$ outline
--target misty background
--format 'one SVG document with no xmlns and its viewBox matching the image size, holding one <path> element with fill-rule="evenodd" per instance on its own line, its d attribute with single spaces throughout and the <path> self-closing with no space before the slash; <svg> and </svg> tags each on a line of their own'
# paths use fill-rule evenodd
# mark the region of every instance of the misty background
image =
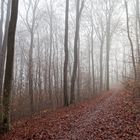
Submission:
<svg viewBox="0 0 140 140">
<path fill-rule="evenodd" d="M 16 106 L 15 112 L 20 116 L 25 114 L 29 111 L 30 84 L 30 79 L 32 79 L 33 100 L 36 110 L 40 110 L 39 108 L 43 109 L 47 106 L 59 107 L 63 105 L 63 78 L 64 56 L 64 45 L 65 23 L 65 0 L 19 0 L 19 12 L 16 36 L 16 45 L 15 54 L 12 96 L 13 106 Z M 78 66 L 75 87 L 75 93 L 76 100 L 81 100 L 89 98 L 115 85 L 120 83 L 129 77 L 134 78 L 130 43 L 128 39 L 127 30 L 127 26 L 125 5 L 123 0 L 85 0 L 84 3 L 80 19 L 80 26 L 78 44 Z M 70 92 L 71 80 L 73 68 L 74 56 L 74 43 L 76 23 L 75 21 L 76 15 L 76 0 L 70 0 L 69 13 L 69 32 L 68 43 L 69 51 L 68 74 L 68 92 Z M 131 37 L 133 44 L 136 63 L 138 60 L 138 54 L 136 42 L 136 1 L 131 0 L 127 1 L 128 5 L 129 25 Z M 7 0 L 4 1 L 4 21 L 2 25 L 3 33 L 5 30 L 4 26 L 6 20 Z M 24 114 L 21 113 L 20 109 L 21 107 L 25 109 Z M 79 5 L 82 6 L 82 0 Z M 17 103 L 13 101 L 17 99 Z M 70 93 L 68 95 L 70 99 Z"/>
</svg>

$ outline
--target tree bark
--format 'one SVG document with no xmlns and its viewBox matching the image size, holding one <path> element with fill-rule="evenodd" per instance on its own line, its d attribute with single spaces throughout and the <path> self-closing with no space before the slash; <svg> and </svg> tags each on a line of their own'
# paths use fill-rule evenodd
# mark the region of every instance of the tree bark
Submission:
<svg viewBox="0 0 140 140">
<path fill-rule="evenodd" d="M 84 0 L 81 2 L 81 8 L 80 5 L 80 0 L 77 0 L 76 9 L 76 28 L 75 32 L 74 47 L 74 60 L 73 69 L 71 81 L 71 91 L 70 104 L 71 104 L 75 102 L 75 96 L 74 92 L 75 88 L 75 83 L 77 74 L 77 70 L 78 62 L 77 64 L 78 60 L 78 47 L 76 46 L 78 46 L 77 42 L 78 44 L 79 35 L 80 23 L 80 19 L 81 15 L 84 5 Z"/>
<path fill-rule="evenodd" d="M 103 88 L 103 42 L 101 40 L 100 51 L 100 92 L 102 92 Z"/>
<path fill-rule="evenodd" d="M 135 61 L 134 50 L 133 43 L 130 35 L 129 22 L 128 9 L 128 5 L 126 1 L 127 0 L 123 0 L 125 1 L 126 14 L 127 28 L 127 33 L 130 44 L 131 48 L 132 62 L 133 63 L 134 75 L 135 81 L 137 78 L 137 74 Z"/>
<path fill-rule="evenodd" d="M 137 76 L 138 76 L 137 80 L 139 80 L 140 78 L 140 50 L 139 39 L 140 27 L 140 23 L 139 10 L 139 0 L 136 0 L 136 22 L 135 20 L 136 24 L 136 29 L 135 27 L 136 31 L 135 29 L 136 35 L 136 39 L 137 53 L 138 59 L 138 63 L 137 68 L 138 66 L 137 72 Z"/>
<path fill-rule="evenodd" d="M 91 51 L 92 65 L 92 77 L 93 81 L 91 82 L 93 82 L 92 93 L 93 97 L 95 94 L 95 76 L 94 63 L 94 50 L 93 46 L 94 48 L 93 44 L 94 46 L 93 42 L 94 44 L 93 39 L 93 27 L 92 25 L 91 38 Z"/>
<path fill-rule="evenodd" d="M 0 51 L 1 53 L 1 49 L 3 40 L 3 27 L 4 13 L 4 1 L 6 0 L 1 0 L 1 12 L 0 25 Z"/>
<path fill-rule="evenodd" d="M 12 86 L 13 70 L 14 58 L 15 40 L 15 36 L 17 20 L 18 12 L 18 0 L 13 0 L 12 2 L 11 17 L 9 25 L 8 33 L 7 50 L 7 55 L 6 68 L 4 84 L 3 101 L 3 128 L 4 132 L 7 132 L 10 128 L 10 106 L 11 92 Z"/>
<path fill-rule="evenodd" d="M 80 38 L 79 36 L 78 45 L 78 70 L 77 83 L 77 100 L 80 101 L 80 99 L 81 95 L 80 97 L 81 85 L 80 86 L 81 83 L 81 71 L 80 67 L 81 69 L 80 65 L 81 61 L 80 63 Z"/>
<path fill-rule="evenodd" d="M 52 18 L 52 9 L 53 11 L 52 6 L 52 1 L 50 1 L 50 7 L 51 5 L 50 13 L 51 11 L 50 15 L 49 19 L 50 17 L 50 32 L 49 30 L 50 34 L 50 38 L 49 42 L 50 40 L 49 44 L 50 42 L 49 47 L 50 47 L 49 50 L 50 48 L 49 59 L 49 99 L 52 105 L 52 80 L 51 76 L 52 72 L 51 70 L 52 66 L 52 51 L 53 47 L 52 49 L 53 45 L 52 47 L 53 39 L 53 29 L 52 25 L 53 27 L 52 23 L 53 25 L 52 21 L 53 23 Z"/>
<path fill-rule="evenodd" d="M 106 86 L 106 90 L 109 90 L 110 82 L 110 76 L 109 72 L 110 68 L 109 69 L 110 55 L 110 39 L 111 35 L 110 31 L 111 21 L 111 17 L 109 12 L 109 15 L 107 19 L 107 23 L 106 27 L 107 25 L 106 30 L 107 34 L 106 35 L 106 79 L 107 77 Z"/>
<path fill-rule="evenodd" d="M 69 25 L 68 27 L 69 13 L 69 0 L 66 0 L 66 5 L 65 20 L 65 37 L 64 48 L 65 54 L 64 69 L 64 82 L 63 80 L 64 84 L 64 90 L 63 88 L 64 92 L 64 106 L 68 106 L 69 102 L 68 104 L 68 88 L 67 90 L 68 86 L 68 82 L 67 84 L 68 76 L 68 59 L 69 55 L 68 50 L 68 31 Z"/>
<path fill-rule="evenodd" d="M 30 102 L 30 106 L 31 116 L 34 112 L 34 108 L 33 95 L 33 43 L 34 37 L 33 30 L 30 34 L 30 38 L 31 36 L 30 40 L 31 38 L 30 42 L 29 57 L 29 74 L 28 72 L 29 80 L 29 88 Z"/>
<path fill-rule="evenodd" d="M 3 42 L 0 54 L 0 110 L 2 110 L 2 99 L 3 87 L 4 75 L 5 61 L 6 56 L 7 44 L 8 29 L 10 17 L 11 7 L 11 2 L 12 1 L 8 0 L 7 11 L 6 17 L 5 30 Z M 0 115 L 2 115 L 1 113 Z"/>
</svg>

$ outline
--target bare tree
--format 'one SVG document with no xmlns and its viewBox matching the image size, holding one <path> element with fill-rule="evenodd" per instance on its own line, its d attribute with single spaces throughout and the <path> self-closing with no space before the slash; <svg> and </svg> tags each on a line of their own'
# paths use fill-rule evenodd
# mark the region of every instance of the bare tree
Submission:
<svg viewBox="0 0 140 140">
<path fill-rule="evenodd" d="M 88 92 L 89 96 L 91 93 L 91 81 L 92 83 L 91 78 L 91 38 L 90 40 L 91 36 L 90 38 L 90 33 L 88 33 L 87 40 L 88 54 L 89 58 L 88 56 L 88 83 L 87 81 Z"/>
<path fill-rule="evenodd" d="M 103 89 L 103 48 L 105 40 L 105 36 L 106 34 L 103 21 L 103 15 L 100 15 L 98 12 L 96 15 L 98 20 L 99 21 L 97 21 L 94 23 L 92 18 L 92 24 L 94 25 L 92 25 L 94 28 L 94 32 L 95 30 L 96 35 L 98 38 L 100 42 L 100 93 Z"/>
<path fill-rule="evenodd" d="M 77 83 L 77 101 L 81 100 L 80 99 L 80 93 L 81 91 L 80 92 L 81 88 L 81 69 L 80 65 L 81 67 L 80 63 L 81 65 L 80 56 L 80 38 L 79 36 L 78 45 L 78 70 Z"/>
<path fill-rule="evenodd" d="M 131 48 L 132 61 L 133 65 L 134 73 L 135 79 L 136 81 L 137 75 L 136 66 L 135 62 L 135 58 L 134 51 L 133 42 L 130 35 L 129 21 L 128 9 L 128 5 L 126 1 L 127 0 L 124 0 L 125 4 L 126 14 L 127 28 L 127 33 L 130 44 Z"/>
<path fill-rule="evenodd" d="M 68 55 L 69 57 L 68 50 L 68 27 L 69 13 L 69 0 L 66 0 L 66 5 L 65 20 L 65 38 L 64 47 L 65 55 L 64 70 L 64 106 L 68 106 L 68 94 L 67 85 L 68 87 L 67 81 L 68 73 L 67 75 L 68 67 Z"/>
<path fill-rule="evenodd" d="M 93 78 L 92 83 L 93 81 L 92 95 L 95 95 L 95 74 L 94 61 L 94 38 L 93 34 L 94 36 L 93 24 L 92 22 L 91 36 L 91 51 L 92 65 L 92 80 Z"/>
<path fill-rule="evenodd" d="M 41 45 L 39 33 L 37 33 L 38 38 L 37 39 L 38 44 L 37 42 L 38 55 L 37 53 L 38 57 L 37 55 L 38 59 L 37 57 L 38 61 L 37 66 L 38 68 L 37 73 L 38 77 L 37 75 L 38 79 L 38 83 L 37 81 L 38 89 L 38 100 L 39 100 L 38 105 L 39 107 L 38 106 L 39 111 L 41 108 L 42 98 L 41 100 L 42 94 L 42 82 L 41 75 L 42 77 L 41 70 L 41 65 L 42 67 L 41 58 Z"/>
<path fill-rule="evenodd" d="M 7 8 L 6 21 L 5 26 L 5 30 L 3 40 L 2 46 L 0 54 L 0 111 L 2 107 L 2 97 L 3 87 L 4 73 L 5 61 L 6 55 L 7 43 L 8 29 L 10 17 L 11 7 L 11 2 L 12 1 L 8 0 Z"/>
<path fill-rule="evenodd" d="M 34 111 L 34 105 L 33 101 L 34 103 L 33 94 L 33 53 L 34 43 L 34 39 L 35 31 L 38 25 L 36 13 L 37 13 L 37 9 L 39 4 L 39 0 L 34 0 L 36 1 L 29 1 L 29 3 L 26 3 L 24 0 L 25 9 L 27 4 L 27 8 L 26 19 L 25 21 L 22 17 L 24 23 L 25 23 L 26 26 L 30 35 L 30 41 L 29 56 L 28 71 L 29 81 L 28 85 L 29 87 L 30 103 L 30 110 L 32 115 Z M 32 19 L 30 24 L 29 13 L 31 9 L 32 15 Z"/>
<path fill-rule="evenodd" d="M 139 9 L 139 0 L 136 0 L 136 22 L 135 20 L 136 24 L 135 26 L 137 27 L 135 27 L 136 37 L 136 43 L 137 51 L 138 63 L 137 68 L 138 66 L 137 73 L 138 79 L 136 80 L 140 79 L 140 52 L 139 39 L 140 26 L 140 22 Z"/>
<path fill-rule="evenodd" d="M 110 0 L 107 2 L 106 3 L 106 8 L 107 6 L 106 11 L 106 79 L 107 77 L 106 81 L 107 79 L 106 84 L 106 89 L 109 90 L 109 84 L 110 86 L 109 80 L 110 78 L 109 73 L 109 69 L 110 55 L 110 48 L 111 34 L 111 14 L 112 14 L 110 10 L 111 6 L 110 8 Z M 109 2 L 109 10 L 108 8 L 107 4 L 108 5 Z"/>
<path fill-rule="evenodd" d="M 77 45 L 79 37 L 79 32 L 80 28 L 79 30 L 80 24 L 80 20 L 81 16 L 84 6 L 85 0 L 82 0 L 81 3 L 81 8 L 80 5 L 80 0 L 77 0 L 76 7 L 76 28 L 75 32 L 74 47 L 74 58 L 73 71 L 71 81 L 71 91 L 70 104 L 74 103 L 75 99 L 74 91 L 75 87 L 75 82 L 77 74 L 77 70 L 78 62 L 77 64 L 78 60 L 78 50 L 77 46 L 79 45 Z"/>
<path fill-rule="evenodd" d="M 51 71 L 52 67 L 52 55 L 53 51 L 52 53 L 53 49 L 53 4 L 52 0 L 50 0 L 50 10 L 48 6 L 47 9 L 49 17 L 49 50 L 50 48 L 49 53 L 49 97 L 51 104 L 52 102 L 52 92 L 53 94 L 52 87 L 52 77 L 51 79 L 52 69 Z"/>
<path fill-rule="evenodd" d="M 47 70 L 48 66 L 48 58 L 47 51 L 48 53 L 47 43 L 45 41 L 45 61 L 44 74 L 44 91 L 46 95 L 47 91 L 47 82 L 48 84 L 47 76 L 47 72 L 48 68 Z"/>
<path fill-rule="evenodd" d="M 3 28 L 4 14 L 4 4 L 5 0 L 2 0 L 1 3 L 1 11 L 0 24 L 0 51 L 1 53 L 1 49 L 3 37 Z"/>
<path fill-rule="evenodd" d="M 3 131 L 6 132 L 10 129 L 10 101 L 11 97 L 12 81 L 13 73 L 14 57 L 15 41 L 15 36 L 17 20 L 18 12 L 18 0 L 13 0 L 12 2 L 11 17 L 8 30 L 8 34 L 7 49 L 7 56 L 6 67 L 4 83 L 3 101 Z"/>
</svg>

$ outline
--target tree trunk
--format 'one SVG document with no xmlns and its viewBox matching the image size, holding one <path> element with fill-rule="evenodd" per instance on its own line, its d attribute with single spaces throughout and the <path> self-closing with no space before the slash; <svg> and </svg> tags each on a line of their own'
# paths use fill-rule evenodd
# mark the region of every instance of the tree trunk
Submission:
<svg viewBox="0 0 140 140">
<path fill-rule="evenodd" d="M 81 80 L 81 76 L 80 63 L 80 38 L 79 36 L 78 47 L 78 70 L 77 83 L 77 100 L 80 101 L 80 96 L 81 84 L 80 86 Z"/>
<path fill-rule="evenodd" d="M 75 32 L 74 47 L 74 60 L 73 69 L 71 81 L 71 91 L 70 104 L 74 103 L 75 101 L 75 96 L 74 92 L 75 88 L 75 83 L 77 74 L 78 60 L 78 42 L 79 36 L 80 24 L 80 20 L 82 12 L 84 6 L 84 2 L 86 1 L 82 0 L 84 1 L 81 1 L 81 8 L 80 5 L 80 0 L 77 0 L 76 9 L 76 28 Z"/>
<path fill-rule="evenodd" d="M 87 84 L 88 90 L 88 94 L 90 98 L 91 90 L 91 45 L 90 40 L 91 42 L 90 37 L 90 33 L 88 36 L 88 40 L 87 38 L 88 42 L 87 45 L 88 43 L 88 57 L 89 55 L 88 60 L 88 64 L 89 62 L 88 67 L 88 83 L 87 81 L 88 86 Z"/>
<path fill-rule="evenodd" d="M 10 17 L 11 7 L 11 2 L 12 1 L 8 0 L 7 11 L 6 17 L 5 30 L 3 42 L 0 54 L 0 110 L 2 110 L 2 99 L 3 87 L 4 75 L 5 61 L 6 55 L 7 43 L 8 29 Z M 3 114 L 0 114 L 0 116 L 1 115 Z M 1 119 L 1 116 L 0 117 Z"/>
<path fill-rule="evenodd" d="M 7 50 L 7 57 L 6 68 L 4 84 L 3 101 L 3 128 L 4 132 L 7 132 L 10 128 L 10 106 L 11 92 L 12 86 L 13 70 L 14 58 L 15 40 L 15 36 L 17 20 L 18 10 L 18 0 L 13 0 L 12 3 L 11 17 L 9 25 L 8 33 Z"/>
<path fill-rule="evenodd" d="M 93 97 L 95 94 L 95 76 L 94 63 L 94 50 L 93 46 L 94 48 L 93 43 L 93 27 L 92 25 L 91 38 L 91 51 L 92 65 L 92 77 L 93 81 L 91 82 L 93 82 L 92 93 Z"/>
<path fill-rule="evenodd" d="M 106 27 L 107 25 L 106 30 L 107 33 L 106 38 L 106 79 L 107 77 L 106 81 L 107 79 L 106 84 L 106 90 L 109 90 L 110 83 L 109 79 L 110 81 L 110 76 L 109 72 L 110 68 L 109 69 L 110 55 L 110 42 L 111 38 L 110 40 L 111 36 L 110 30 L 111 22 L 111 17 L 109 12 L 109 15 L 107 19 L 107 23 Z"/>
<path fill-rule="evenodd" d="M 68 104 L 68 91 L 67 87 L 68 89 L 67 85 L 68 86 L 67 82 L 68 76 L 68 55 L 69 57 L 68 50 L 68 27 L 69 13 L 69 0 L 66 0 L 66 5 L 65 20 L 65 37 L 64 48 L 65 54 L 64 69 L 64 82 L 63 80 L 64 84 L 64 90 L 63 88 L 64 92 L 63 90 L 64 94 L 64 106 L 68 106 L 69 102 Z"/>
<path fill-rule="evenodd" d="M 34 35 L 32 30 L 30 34 L 32 35 L 30 35 L 31 37 L 30 43 L 29 56 L 29 74 L 28 72 L 29 76 L 28 74 L 29 78 L 29 88 L 30 102 L 30 106 L 31 116 L 34 112 L 34 105 L 33 101 L 34 103 L 33 98 L 33 45 Z"/>
<path fill-rule="evenodd" d="M 75 83 L 77 71 L 78 54 L 77 53 L 78 51 L 77 44 L 79 36 L 79 21 L 80 23 L 79 10 L 80 0 L 77 0 L 76 9 L 76 29 L 75 33 L 74 46 L 74 58 L 73 71 L 71 81 L 71 91 L 70 104 L 74 103 L 75 99 L 74 88 L 75 90 Z"/>
<path fill-rule="evenodd" d="M 38 73 L 37 71 L 38 75 L 38 108 L 40 112 L 42 105 L 41 107 L 42 99 L 42 86 L 41 73 L 41 57 L 40 59 L 41 55 L 41 51 L 40 47 L 41 43 L 40 45 L 40 38 L 38 33 L 38 47 L 37 45 L 38 49 Z"/>
<path fill-rule="evenodd" d="M 49 48 L 50 46 L 49 50 L 50 48 L 49 61 L 49 99 L 52 104 L 52 76 L 51 78 L 52 74 L 51 76 L 52 72 L 51 73 L 52 64 L 52 48 L 53 50 L 52 45 L 53 37 L 53 33 L 52 29 L 53 31 L 52 26 L 52 13 L 51 13 L 50 18 L 50 41 L 49 39 L 50 43 L 49 46 L 50 44 Z M 51 12 L 52 12 L 52 5 L 51 7 Z"/>
<path fill-rule="evenodd" d="M 138 61 L 138 65 L 137 68 L 138 66 L 137 73 L 138 77 L 137 80 L 140 80 L 140 52 L 139 39 L 140 26 L 140 22 L 139 11 L 139 0 L 136 0 L 136 29 L 135 27 L 136 31 L 135 30 L 136 34 L 136 41 L 137 51 Z"/>
<path fill-rule="evenodd" d="M 44 91 L 46 95 L 48 90 L 47 89 L 48 80 L 47 79 L 48 71 L 47 73 L 48 67 L 48 55 L 47 51 L 48 53 L 47 43 L 45 43 L 45 62 L 44 75 Z"/>
<path fill-rule="evenodd" d="M 0 25 L 0 51 L 1 53 L 1 49 L 3 40 L 3 27 L 4 13 L 4 1 L 6 0 L 1 0 L 1 12 Z"/>
<path fill-rule="evenodd" d="M 125 1 L 126 14 L 127 28 L 127 33 L 130 44 L 131 48 L 132 61 L 133 65 L 134 72 L 135 80 L 137 79 L 137 74 L 135 61 L 134 50 L 133 44 L 130 34 L 129 23 L 128 10 L 128 6 L 126 0 Z"/>
<path fill-rule="evenodd" d="M 100 49 L 100 92 L 102 92 L 103 88 L 103 42 L 101 42 Z"/>
</svg>

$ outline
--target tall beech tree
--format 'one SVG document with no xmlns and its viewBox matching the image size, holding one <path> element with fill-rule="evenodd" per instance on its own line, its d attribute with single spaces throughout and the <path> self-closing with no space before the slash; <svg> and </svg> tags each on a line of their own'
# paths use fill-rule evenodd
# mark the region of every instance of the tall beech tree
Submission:
<svg viewBox="0 0 140 140">
<path fill-rule="evenodd" d="M 7 49 L 7 56 L 5 75 L 4 84 L 3 101 L 3 117 L 2 128 L 4 132 L 7 132 L 10 128 L 10 103 L 11 95 L 12 83 L 13 73 L 14 59 L 15 43 L 15 38 L 16 28 L 18 12 L 18 2 L 20 1 L 16 0 L 12 0 L 12 2 L 11 17 L 8 30 L 8 34 Z"/>
<path fill-rule="evenodd" d="M 4 74 L 5 60 L 6 57 L 7 43 L 8 29 L 10 17 L 11 11 L 11 0 L 8 0 L 7 7 L 6 21 L 5 25 L 5 29 L 3 38 L 2 47 L 0 53 L 0 111 L 2 108 L 2 98 L 3 86 Z M 0 115 L 2 115 L 1 113 Z"/>
<path fill-rule="evenodd" d="M 68 95 L 67 84 L 68 86 L 67 81 L 68 73 L 67 75 L 68 71 L 67 73 L 68 69 L 68 55 L 69 57 L 68 50 L 68 27 L 69 13 L 69 0 L 66 0 L 66 5 L 65 20 L 65 35 L 64 48 L 65 54 L 64 69 L 64 106 L 68 106 Z"/>
<path fill-rule="evenodd" d="M 1 8 L 0 12 L 1 10 L 0 23 L 0 52 L 1 50 L 2 43 L 3 37 L 3 28 L 4 14 L 4 4 L 5 0 L 1 0 Z"/>
<path fill-rule="evenodd" d="M 111 24 L 112 12 L 111 14 L 112 10 L 111 4 L 110 0 L 107 2 L 106 3 L 106 90 L 109 90 L 110 86 L 109 88 L 110 84 L 110 70 L 109 72 L 110 68 L 110 62 L 109 64 L 110 60 L 110 54 L 111 40 Z M 108 4 L 109 6 L 110 7 L 107 6 Z"/>
<path fill-rule="evenodd" d="M 127 33 L 130 44 L 131 48 L 132 61 L 133 65 L 134 73 L 135 79 L 135 81 L 137 77 L 136 64 L 135 60 L 134 47 L 133 42 L 131 38 L 129 24 L 129 20 L 128 9 L 128 5 L 126 0 L 124 0 L 126 12 L 126 19 L 127 29 Z"/>
<path fill-rule="evenodd" d="M 71 81 L 71 91 L 70 104 L 74 103 L 75 99 L 75 95 L 74 93 L 75 87 L 75 83 L 77 74 L 78 60 L 78 42 L 79 36 L 80 24 L 80 20 L 81 16 L 84 6 L 85 0 L 79 1 L 81 0 L 77 0 L 76 7 L 76 27 L 75 32 L 74 47 L 74 58 L 73 69 Z M 80 6 L 81 3 L 81 8 Z"/>
</svg>

